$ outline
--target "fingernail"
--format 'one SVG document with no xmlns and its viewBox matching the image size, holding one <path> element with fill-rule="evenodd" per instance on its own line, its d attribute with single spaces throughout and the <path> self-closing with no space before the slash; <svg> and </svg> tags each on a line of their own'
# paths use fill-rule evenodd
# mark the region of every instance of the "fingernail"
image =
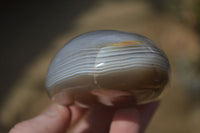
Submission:
<svg viewBox="0 0 200 133">
<path fill-rule="evenodd" d="M 55 116 L 59 113 L 60 107 L 61 109 L 60 105 L 54 104 L 52 105 L 46 109 L 43 113 L 43 114 L 53 117 Z"/>
</svg>

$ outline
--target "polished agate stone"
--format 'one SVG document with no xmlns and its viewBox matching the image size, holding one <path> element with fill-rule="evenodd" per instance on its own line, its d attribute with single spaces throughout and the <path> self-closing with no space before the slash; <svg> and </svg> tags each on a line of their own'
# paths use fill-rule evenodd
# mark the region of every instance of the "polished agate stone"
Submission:
<svg viewBox="0 0 200 133">
<path fill-rule="evenodd" d="M 169 63 L 167 58 L 163 52 L 150 40 L 143 36 L 136 34 L 119 31 L 105 30 L 101 31 L 97 31 L 86 33 L 76 37 L 70 41 L 58 52 L 50 63 L 46 78 L 46 87 L 49 94 L 53 101 L 66 105 L 75 104 L 85 107 L 96 105 L 116 106 L 123 107 L 147 103 L 159 99 L 159 98 L 169 79 Z"/>
</svg>

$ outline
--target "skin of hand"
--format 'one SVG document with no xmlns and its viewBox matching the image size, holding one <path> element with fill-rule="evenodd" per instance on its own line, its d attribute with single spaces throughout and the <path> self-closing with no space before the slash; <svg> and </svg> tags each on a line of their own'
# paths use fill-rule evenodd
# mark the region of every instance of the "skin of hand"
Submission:
<svg viewBox="0 0 200 133">
<path fill-rule="evenodd" d="M 98 106 L 87 109 L 79 107 L 74 105 L 70 106 L 65 106 L 53 104 L 40 114 L 34 118 L 21 122 L 17 124 L 11 129 L 9 133 L 67 133 L 65 132 L 74 133 L 130 133 L 143 133 L 148 124 L 152 117 L 160 102 L 156 101 L 151 103 L 140 105 L 136 107 L 128 108 L 122 108 L 118 109 L 104 106 Z"/>
</svg>

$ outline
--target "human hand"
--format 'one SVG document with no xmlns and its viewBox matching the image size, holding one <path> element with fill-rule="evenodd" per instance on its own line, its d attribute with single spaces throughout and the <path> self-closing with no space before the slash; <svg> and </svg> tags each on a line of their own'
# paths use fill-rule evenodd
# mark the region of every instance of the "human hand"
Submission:
<svg viewBox="0 0 200 133">
<path fill-rule="evenodd" d="M 159 101 L 154 102 L 142 105 L 132 108 L 124 108 L 118 109 L 109 107 L 101 106 L 93 107 L 89 109 L 85 109 L 74 105 L 72 106 L 65 106 L 54 104 L 49 107 L 39 115 L 29 120 L 24 121 L 17 124 L 11 129 L 9 133 L 65 133 L 67 130 L 71 133 L 128 133 L 143 133 L 154 113 L 159 104 Z"/>
</svg>

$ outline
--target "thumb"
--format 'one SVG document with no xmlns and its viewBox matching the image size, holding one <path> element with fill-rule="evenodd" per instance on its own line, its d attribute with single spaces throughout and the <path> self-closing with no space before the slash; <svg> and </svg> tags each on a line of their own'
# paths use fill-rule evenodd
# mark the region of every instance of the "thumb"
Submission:
<svg viewBox="0 0 200 133">
<path fill-rule="evenodd" d="M 63 133 L 66 131 L 70 124 L 70 113 L 69 109 L 63 106 L 54 104 L 52 105 L 39 115 L 32 119 L 21 122 L 17 124 L 11 129 L 9 133 Z"/>
</svg>

